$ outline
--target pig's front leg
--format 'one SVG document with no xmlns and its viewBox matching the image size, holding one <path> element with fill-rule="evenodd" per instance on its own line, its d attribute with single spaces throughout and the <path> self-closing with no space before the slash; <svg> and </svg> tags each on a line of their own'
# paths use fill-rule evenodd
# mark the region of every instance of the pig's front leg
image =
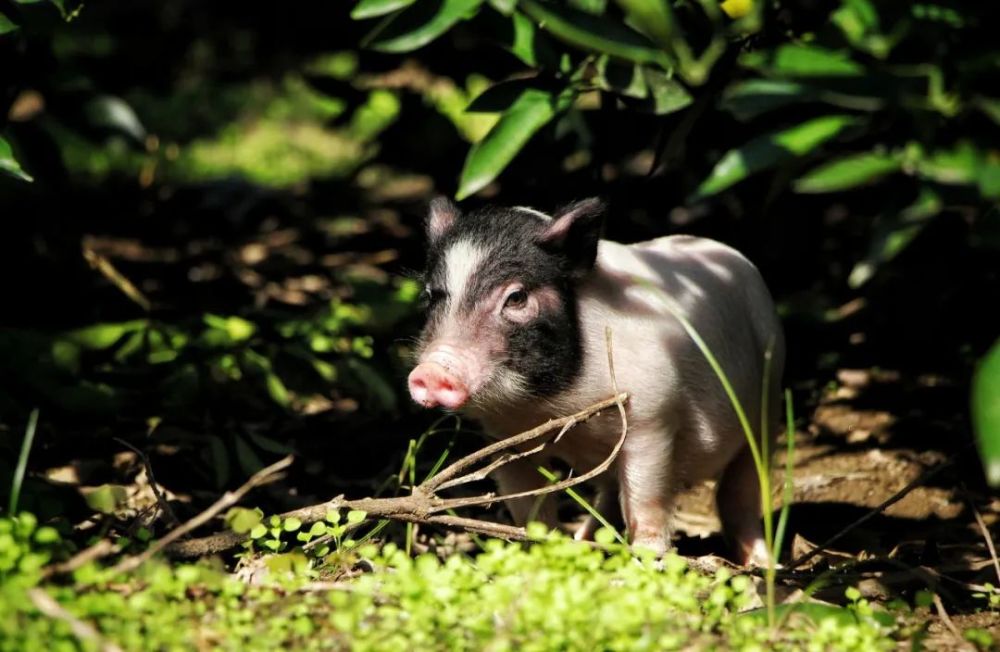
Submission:
<svg viewBox="0 0 1000 652">
<path fill-rule="evenodd" d="M 541 462 L 532 458 L 523 458 L 509 463 L 501 467 L 494 472 L 499 488 L 500 495 L 507 495 L 537 489 L 548 485 L 547 481 L 536 468 Z M 515 523 L 523 527 L 529 520 L 540 522 L 553 529 L 559 526 L 553 495 L 545 495 L 512 499 L 505 502 Z"/>
<path fill-rule="evenodd" d="M 619 487 L 622 512 L 632 545 L 648 548 L 661 555 L 670 548 L 671 525 L 676 489 L 673 476 L 671 436 L 658 430 L 631 429 L 618 460 Z"/>
</svg>

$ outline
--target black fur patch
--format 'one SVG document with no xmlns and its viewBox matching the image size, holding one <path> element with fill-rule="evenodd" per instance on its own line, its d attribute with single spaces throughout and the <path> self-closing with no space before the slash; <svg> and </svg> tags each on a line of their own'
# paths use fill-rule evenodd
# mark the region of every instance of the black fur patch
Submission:
<svg viewBox="0 0 1000 652">
<path fill-rule="evenodd" d="M 429 308 L 427 329 L 434 330 L 443 316 L 440 308 L 447 301 L 459 301 L 460 310 L 469 311 L 476 302 L 501 285 L 515 280 L 522 283 L 528 291 L 544 286 L 553 286 L 559 294 L 564 308 L 554 312 L 543 312 L 535 320 L 523 325 L 507 323 L 500 327 L 507 329 L 508 357 L 501 363 L 525 378 L 531 393 L 541 397 L 554 395 L 570 386 L 579 372 L 582 362 L 581 338 L 574 284 L 580 276 L 573 271 L 577 261 L 570 252 L 548 251 L 538 244 L 539 237 L 550 223 L 539 216 L 523 210 L 497 207 L 488 207 L 459 215 L 450 229 L 429 246 L 425 279 L 427 287 L 437 290 L 445 288 L 443 263 L 446 252 L 456 242 L 466 240 L 487 252 L 481 267 L 470 276 L 464 297 L 439 298 Z"/>
</svg>

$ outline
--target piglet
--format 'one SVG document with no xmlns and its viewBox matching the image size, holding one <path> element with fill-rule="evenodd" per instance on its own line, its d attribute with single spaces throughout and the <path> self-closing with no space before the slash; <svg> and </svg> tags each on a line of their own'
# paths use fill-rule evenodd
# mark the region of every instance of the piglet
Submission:
<svg viewBox="0 0 1000 652">
<path fill-rule="evenodd" d="M 596 198 L 578 201 L 550 215 L 525 207 L 488 207 L 465 213 L 445 198 L 432 201 L 426 225 L 428 243 L 425 281 L 426 324 L 416 348 L 417 364 L 407 379 L 412 400 L 423 406 L 458 411 L 480 422 L 489 437 L 503 438 L 528 429 L 548 419 L 573 413 L 612 395 L 605 330 L 611 327 L 616 384 L 631 395 L 628 405 L 629 433 L 614 466 L 597 481 L 596 508 L 611 519 L 619 508 L 632 543 L 663 553 L 670 545 L 672 513 L 678 492 L 698 481 L 717 479 L 717 510 L 725 533 L 741 562 L 763 564 L 768 560 L 760 522 L 760 490 L 750 450 L 734 409 L 715 373 L 668 306 L 681 311 L 705 341 L 727 375 L 759 437 L 762 382 L 769 383 L 767 439 L 774 437 L 785 343 L 770 295 L 756 267 L 734 249 L 710 239 L 675 235 L 628 245 L 600 239 L 603 205 Z M 620 436 L 620 416 L 612 409 L 570 431 L 543 453 L 505 466 L 495 473 L 502 494 L 526 491 L 546 484 L 536 467 L 557 457 L 581 473 L 605 460 Z M 558 525 L 553 499 L 536 506 L 534 499 L 521 498 L 508 505 L 515 521 L 522 524 L 530 517 L 552 526 Z M 596 525 L 591 518 L 576 531 L 577 538 L 590 537 Z M 765 354 L 771 345 L 771 378 L 763 379 Z"/>
</svg>

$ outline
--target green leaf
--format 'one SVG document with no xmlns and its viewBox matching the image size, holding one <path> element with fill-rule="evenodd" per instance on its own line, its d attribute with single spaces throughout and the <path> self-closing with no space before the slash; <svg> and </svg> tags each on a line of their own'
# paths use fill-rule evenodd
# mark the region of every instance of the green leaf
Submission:
<svg viewBox="0 0 1000 652">
<path fill-rule="evenodd" d="M 827 620 L 831 620 L 841 627 L 849 627 L 858 623 L 859 617 L 856 611 L 842 606 L 823 603 L 798 602 L 796 603 L 777 605 L 776 614 L 779 622 L 783 622 L 793 613 L 805 618 L 816 625 Z M 761 607 L 738 614 L 735 618 L 759 621 L 762 626 L 766 625 L 768 615 L 766 608 Z M 875 613 L 871 615 L 882 624 L 886 615 L 892 620 L 891 614 L 884 614 Z"/>
<path fill-rule="evenodd" d="M 259 539 L 263 537 L 267 534 L 267 526 L 261 523 L 255 526 L 250 530 L 249 535 L 251 539 Z"/>
<path fill-rule="evenodd" d="M 285 455 L 295 452 L 291 446 L 267 436 L 257 434 L 250 432 L 245 433 L 254 444 L 263 450 L 275 454 Z"/>
<path fill-rule="evenodd" d="M 943 203 L 939 195 L 928 187 L 924 187 L 915 202 L 904 210 L 897 213 L 891 213 L 877 221 L 866 256 L 854 266 L 848 277 L 848 285 L 853 289 L 859 288 L 872 278 L 881 266 L 890 261 L 905 249 L 919 234 L 930 220 L 941 211 Z"/>
<path fill-rule="evenodd" d="M 272 400 L 278 405 L 282 407 L 289 407 L 291 400 L 289 393 L 284 383 L 276 373 L 268 372 L 265 380 L 268 393 Z"/>
<path fill-rule="evenodd" d="M 246 320 L 236 316 L 223 317 L 212 314 L 207 314 L 202 318 L 206 324 L 213 329 L 225 332 L 231 342 L 236 343 L 248 340 L 256 331 L 256 326 L 252 323 Z"/>
<path fill-rule="evenodd" d="M 514 13 L 511 22 L 513 29 L 513 38 L 509 50 L 523 62 L 531 67 L 539 64 L 535 51 L 534 43 L 538 33 L 534 23 L 527 17 L 520 13 Z"/>
<path fill-rule="evenodd" d="M 815 100 L 817 95 L 815 90 L 796 82 L 770 79 L 752 79 L 731 84 L 723 94 L 721 106 L 739 120 L 748 121 L 763 114 L 792 104 Z"/>
<path fill-rule="evenodd" d="M 283 527 L 284 531 L 289 532 L 294 532 L 299 530 L 302 526 L 302 521 L 295 517 L 289 517 L 283 521 Z"/>
<path fill-rule="evenodd" d="M 1000 339 L 998 339 L 980 362 L 973 378 L 971 402 L 972 421 L 988 483 L 992 487 L 1000 486 Z"/>
<path fill-rule="evenodd" d="M 140 331 L 148 326 L 148 322 L 144 320 L 134 320 L 125 322 L 97 324 L 65 333 L 64 339 L 88 350 L 104 350 L 110 348 L 131 332 Z"/>
<path fill-rule="evenodd" d="M 596 85 L 603 90 L 613 92 L 628 97 L 641 99 L 647 97 L 648 91 L 646 79 L 643 73 L 643 66 L 619 61 L 604 55 L 597 60 L 596 73 L 593 80 Z"/>
<path fill-rule="evenodd" d="M 662 71 L 648 67 L 643 67 L 642 72 L 648 91 L 647 97 L 640 99 L 622 98 L 626 105 L 643 112 L 658 115 L 665 115 L 683 109 L 692 103 L 693 98 L 683 85 Z"/>
<path fill-rule="evenodd" d="M 883 59 L 888 55 L 892 45 L 892 41 L 884 36 L 880 30 L 878 13 L 873 3 L 869 0 L 842 0 L 841 6 L 830 15 L 831 20 L 841 31 L 849 43 L 856 48 L 869 53 L 878 58 Z"/>
<path fill-rule="evenodd" d="M 265 466 L 257 454 L 241 436 L 236 436 L 234 440 L 236 456 L 242 470 L 249 475 L 255 473 Z"/>
<path fill-rule="evenodd" d="M 85 103 L 83 110 L 87 121 L 93 126 L 124 135 L 132 139 L 137 143 L 142 143 L 146 136 L 146 131 L 132 107 L 119 97 L 105 95 L 96 97 Z"/>
<path fill-rule="evenodd" d="M 0 35 L 6 34 L 19 29 L 19 25 L 10 20 L 7 16 L 0 12 Z M 2 142 L 1 138 L 0 142 Z M 2 169 L 1 165 L 0 169 Z"/>
<path fill-rule="evenodd" d="M 672 68 L 672 62 L 668 55 L 645 37 L 622 24 L 605 17 L 600 17 L 559 5 L 533 0 L 522 0 L 519 4 L 522 10 L 540 24 L 542 28 L 564 42 L 581 49 L 640 63 L 653 63 L 668 69 Z"/>
<path fill-rule="evenodd" d="M 21 180 L 29 182 L 33 181 L 33 178 L 23 170 L 18 161 L 14 158 L 11 146 L 3 137 L 0 137 L 0 171 Z M 3 34 L 3 21 L 6 19 L 0 13 L 0 34 Z"/>
<path fill-rule="evenodd" d="M 252 509 L 240 507 L 232 507 L 226 514 L 224 518 L 226 524 L 230 529 L 239 534 L 244 534 L 252 531 L 260 525 L 263 517 L 263 512 L 258 509 Z"/>
<path fill-rule="evenodd" d="M 537 77 L 521 78 L 508 80 L 492 85 L 473 99 L 465 110 L 471 113 L 497 113 L 504 112 L 517 102 L 523 93 L 533 89 L 548 92 Z"/>
<path fill-rule="evenodd" d="M 715 166 L 709 176 L 698 188 L 688 201 L 694 201 L 718 193 L 753 174 L 808 153 L 839 134 L 846 128 L 856 123 L 858 119 L 845 115 L 831 115 L 813 119 L 791 128 L 758 137 L 738 148 L 728 151 Z"/>
<path fill-rule="evenodd" d="M 982 96 L 978 96 L 973 101 L 974 105 L 991 119 L 995 124 L 1000 125 L 1000 99 Z"/>
<path fill-rule="evenodd" d="M 351 17 L 356 20 L 362 20 L 382 16 L 413 4 L 416 0 L 360 0 L 351 12 Z"/>
<path fill-rule="evenodd" d="M 513 14 L 518 0 L 489 0 L 489 3 L 496 11 L 505 16 L 509 16 Z"/>
<path fill-rule="evenodd" d="M 980 193 L 985 199 L 1000 199 L 1000 162 L 995 161 L 984 157 L 979 168 L 977 181 Z"/>
<path fill-rule="evenodd" d="M 753 52 L 743 56 L 741 60 L 748 67 L 763 69 L 777 75 L 792 77 L 838 77 L 859 76 L 865 73 L 865 68 L 843 53 L 812 45 L 786 44 L 769 53 Z"/>
<path fill-rule="evenodd" d="M 900 169 L 902 162 L 900 157 L 890 154 L 870 152 L 845 156 L 819 166 L 796 180 L 794 184 L 795 191 L 801 193 L 817 193 L 834 192 L 852 188 L 868 183 Z"/>
<path fill-rule="evenodd" d="M 84 493 L 84 499 L 87 505 L 94 510 L 106 514 L 112 514 L 127 500 L 128 494 L 128 488 L 120 485 L 105 484 L 95 488 L 88 490 Z"/>
<path fill-rule="evenodd" d="M 919 159 L 916 165 L 917 171 L 921 176 L 943 184 L 952 185 L 966 185 L 976 183 L 980 157 L 980 152 L 968 141 L 960 143 L 950 150 L 939 149 Z"/>
<path fill-rule="evenodd" d="M 421 0 L 387 19 L 365 38 L 364 44 L 378 51 L 398 53 L 411 51 L 422 47 L 437 38 L 460 21 L 472 17 L 478 10 L 484 0 Z"/>
<path fill-rule="evenodd" d="M 537 131 L 568 106 L 571 100 L 566 93 L 556 96 L 549 92 L 539 89 L 527 89 L 517 99 L 483 139 L 471 148 L 462 170 L 457 198 L 462 199 L 480 190 L 496 178 Z"/>
<path fill-rule="evenodd" d="M 366 511 L 358 510 L 352 510 L 347 513 L 346 522 L 349 524 L 355 525 L 363 522 L 367 515 Z"/>
<path fill-rule="evenodd" d="M 675 36 L 675 22 L 671 8 L 671 3 L 665 0 L 616 0 L 617 4 L 622 8 L 629 20 L 630 24 L 647 35 L 658 44 L 666 48 L 670 48 Z"/>
</svg>

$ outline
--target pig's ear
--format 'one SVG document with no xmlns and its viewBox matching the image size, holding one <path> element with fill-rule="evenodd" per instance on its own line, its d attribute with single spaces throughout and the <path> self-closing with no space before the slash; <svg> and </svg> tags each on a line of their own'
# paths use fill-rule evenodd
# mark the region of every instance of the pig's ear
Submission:
<svg viewBox="0 0 1000 652">
<path fill-rule="evenodd" d="M 582 274 L 590 270 L 595 262 L 605 206 L 599 198 L 589 198 L 572 203 L 559 210 L 538 238 L 538 243 L 545 249 L 564 256 L 570 265 L 571 271 Z"/>
<path fill-rule="evenodd" d="M 429 207 L 429 214 L 426 221 L 426 230 L 429 241 L 433 243 L 438 240 L 452 228 L 459 215 L 459 208 L 447 198 L 443 196 L 439 196 L 431 201 Z"/>
</svg>

